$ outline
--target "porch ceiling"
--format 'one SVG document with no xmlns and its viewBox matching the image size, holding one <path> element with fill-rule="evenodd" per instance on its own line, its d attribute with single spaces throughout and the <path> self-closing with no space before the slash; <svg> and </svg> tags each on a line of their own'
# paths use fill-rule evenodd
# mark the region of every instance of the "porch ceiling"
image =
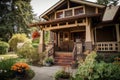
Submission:
<svg viewBox="0 0 120 80">
<path fill-rule="evenodd" d="M 73 32 L 80 32 L 85 31 L 85 26 L 77 26 L 73 27 L 66 28 L 54 29 L 50 31 L 57 32 L 62 32 L 66 31 Z"/>
</svg>

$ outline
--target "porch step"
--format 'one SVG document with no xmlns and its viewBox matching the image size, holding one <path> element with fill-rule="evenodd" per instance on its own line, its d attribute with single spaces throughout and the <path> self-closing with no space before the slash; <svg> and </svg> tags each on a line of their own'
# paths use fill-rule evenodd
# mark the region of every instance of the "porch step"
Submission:
<svg viewBox="0 0 120 80">
<path fill-rule="evenodd" d="M 74 61 L 72 55 L 72 53 L 58 53 L 60 54 L 56 54 L 54 60 L 55 60 L 55 64 L 58 65 L 64 66 L 71 65 L 72 61 Z"/>
</svg>

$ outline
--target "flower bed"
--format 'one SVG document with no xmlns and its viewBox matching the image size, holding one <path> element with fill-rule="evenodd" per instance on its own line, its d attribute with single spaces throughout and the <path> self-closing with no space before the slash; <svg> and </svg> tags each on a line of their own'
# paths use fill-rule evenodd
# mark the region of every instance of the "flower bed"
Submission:
<svg viewBox="0 0 120 80">
<path fill-rule="evenodd" d="M 3 80 L 31 80 L 34 76 L 35 74 L 33 70 L 31 70 L 31 69 L 27 63 L 22 62 L 18 62 L 16 63 L 17 60 L 15 59 L 6 59 L 8 60 L 4 60 L 0 61 L 0 79 Z"/>
</svg>

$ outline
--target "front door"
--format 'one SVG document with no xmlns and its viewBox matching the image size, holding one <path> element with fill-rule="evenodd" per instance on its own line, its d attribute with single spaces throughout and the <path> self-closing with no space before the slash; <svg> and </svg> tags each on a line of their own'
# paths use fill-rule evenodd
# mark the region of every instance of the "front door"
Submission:
<svg viewBox="0 0 120 80">
<path fill-rule="evenodd" d="M 69 32 L 60 32 L 60 46 L 59 50 L 61 51 L 65 51 L 69 52 L 69 45 L 70 37 Z"/>
<path fill-rule="evenodd" d="M 73 34 L 74 42 L 84 42 L 85 40 L 85 32 L 73 32 L 75 33 L 71 33 Z"/>
</svg>

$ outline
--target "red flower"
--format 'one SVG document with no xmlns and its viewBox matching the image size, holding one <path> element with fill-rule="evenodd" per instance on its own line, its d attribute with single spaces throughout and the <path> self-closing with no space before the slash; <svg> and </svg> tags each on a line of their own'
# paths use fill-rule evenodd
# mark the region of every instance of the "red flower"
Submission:
<svg viewBox="0 0 120 80">
<path fill-rule="evenodd" d="M 38 31 L 34 31 L 36 32 L 33 32 L 32 37 L 34 39 L 40 37 L 40 33 Z"/>
</svg>

